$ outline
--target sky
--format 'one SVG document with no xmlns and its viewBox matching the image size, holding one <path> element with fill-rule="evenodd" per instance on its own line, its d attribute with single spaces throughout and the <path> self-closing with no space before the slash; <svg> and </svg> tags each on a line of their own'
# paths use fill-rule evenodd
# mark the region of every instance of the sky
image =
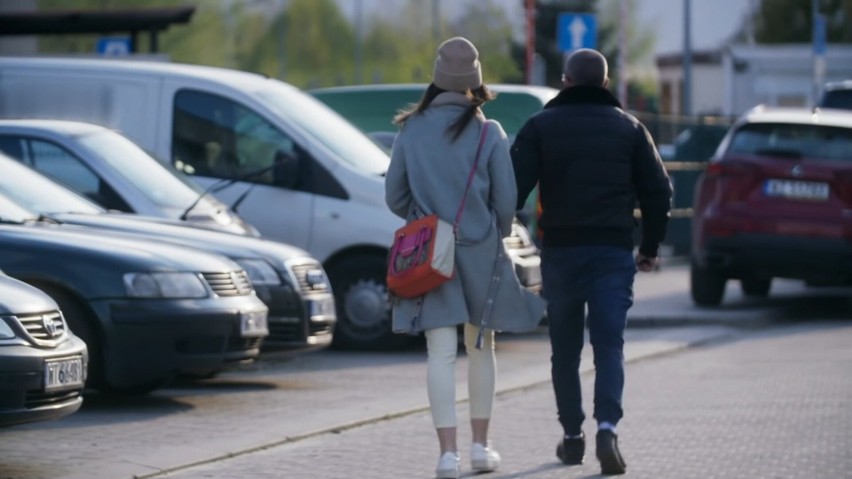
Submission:
<svg viewBox="0 0 852 479">
<path fill-rule="evenodd" d="M 744 19 L 756 3 L 752 0 L 690 0 L 692 46 L 693 50 L 709 50 L 720 46 L 742 27 Z M 647 25 L 654 25 L 657 39 L 656 54 L 681 52 L 684 45 L 684 0 L 634 0 L 639 21 Z"/>
</svg>

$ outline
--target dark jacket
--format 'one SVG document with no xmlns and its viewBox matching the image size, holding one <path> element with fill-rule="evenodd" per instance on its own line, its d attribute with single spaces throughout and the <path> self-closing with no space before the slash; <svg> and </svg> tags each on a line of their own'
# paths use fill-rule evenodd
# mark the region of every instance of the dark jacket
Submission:
<svg viewBox="0 0 852 479">
<path fill-rule="evenodd" d="M 659 245 L 665 236 L 671 204 L 672 188 L 670 180 L 648 131 L 635 117 L 622 110 L 618 100 L 605 88 L 589 86 L 577 86 L 564 89 L 537 114 L 530 118 L 518 133 L 511 150 L 518 191 L 518 210 L 522 207 L 533 188 L 538 182 L 543 213 L 539 221 L 544 246 L 606 245 L 633 249 L 634 212 L 637 202 L 642 215 L 642 238 L 639 251 L 646 256 L 656 257 Z"/>
</svg>

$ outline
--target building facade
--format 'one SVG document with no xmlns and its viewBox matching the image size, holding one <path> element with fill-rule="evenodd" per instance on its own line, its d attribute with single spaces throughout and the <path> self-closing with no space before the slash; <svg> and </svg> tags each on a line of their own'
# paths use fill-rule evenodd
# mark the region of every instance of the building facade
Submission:
<svg viewBox="0 0 852 479">
<path fill-rule="evenodd" d="M 712 51 L 695 52 L 692 56 L 692 75 L 691 102 L 693 114 L 706 115 L 738 116 L 756 105 L 763 104 L 773 106 L 813 106 L 822 90 L 815 82 L 815 66 L 819 68 L 810 44 L 789 45 L 728 45 Z M 682 114 L 683 77 L 684 78 L 682 53 L 659 55 L 656 62 L 659 73 L 659 88 L 661 113 L 677 115 Z M 852 45 L 829 44 L 824 56 L 824 71 L 820 76 L 823 83 L 847 79 L 852 79 Z"/>
</svg>

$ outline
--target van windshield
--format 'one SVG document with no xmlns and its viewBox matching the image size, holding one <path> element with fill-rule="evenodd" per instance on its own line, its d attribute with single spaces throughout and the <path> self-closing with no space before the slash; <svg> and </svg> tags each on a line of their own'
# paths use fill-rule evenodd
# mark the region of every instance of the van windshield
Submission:
<svg viewBox="0 0 852 479">
<path fill-rule="evenodd" d="M 152 157 L 130 140 L 117 133 L 107 130 L 81 136 L 79 141 L 112 167 L 115 171 L 131 181 L 155 203 L 160 206 L 170 208 L 185 208 L 196 200 L 201 191 L 199 187 L 184 177 L 183 173 L 172 167 L 163 164 Z"/>
<path fill-rule="evenodd" d="M 281 87 L 274 87 L 259 91 L 258 95 L 277 113 L 293 121 L 304 128 L 308 133 L 332 151 L 341 159 L 355 168 L 377 175 L 385 175 L 390 161 L 388 155 L 363 133 L 320 101 L 298 90 Z"/>
</svg>

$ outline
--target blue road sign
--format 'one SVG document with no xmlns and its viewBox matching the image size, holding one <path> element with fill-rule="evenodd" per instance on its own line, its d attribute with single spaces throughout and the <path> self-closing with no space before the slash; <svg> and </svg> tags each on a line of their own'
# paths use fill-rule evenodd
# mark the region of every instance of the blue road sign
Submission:
<svg viewBox="0 0 852 479">
<path fill-rule="evenodd" d="M 108 56 L 119 56 L 128 55 L 131 53 L 130 48 L 130 38 L 126 37 L 104 37 L 97 40 L 96 50 L 98 54 Z"/>
<path fill-rule="evenodd" d="M 595 14 L 577 13 L 562 13 L 558 15 L 557 32 L 557 39 L 559 48 L 563 53 L 582 48 L 597 48 L 597 24 Z"/>
</svg>

